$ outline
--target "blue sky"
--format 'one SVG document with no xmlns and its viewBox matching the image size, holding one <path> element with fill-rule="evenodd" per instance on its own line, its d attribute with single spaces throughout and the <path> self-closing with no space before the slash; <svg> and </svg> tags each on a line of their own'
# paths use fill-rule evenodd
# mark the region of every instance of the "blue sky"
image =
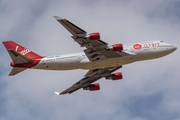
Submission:
<svg viewBox="0 0 180 120">
<path fill-rule="evenodd" d="M 31 120 L 64 119 L 68 120 L 77 119 L 97 120 L 101 119 L 106 120 L 117 120 L 121 119 L 126 120 L 150 120 L 154 119 L 173 120 L 180 120 L 180 79 L 179 49 L 169 55 L 159 59 L 141 62 L 125 65 L 119 71 L 123 72 L 124 79 L 121 81 L 107 81 L 103 78 L 99 82 L 101 86 L 101 91 L 92 92 L 80 90 L 70 95 L 56 96 L 53 91 L 62 91 L 80 79 L 86 72 L 85 70 L 57 71 L 27 70 L 13 77 L 8 76 L 11 69 L 9 65 L 11 60 L 3 45 L 0 46 L 1 53 L 0 58 L 1 63 L 0 76 L 0 119 L 3 120 Z M 69 53 L 74 52 L 79 52 L 83 50 L 79 45 L 72 40 L 69 33 L 51 16 L 57 15 L 68 19 L 80 27 L 88 32 L 94 32 L 99 31 L 101 35 L 101 39 L 111 44 L 122 43 L 124 44 L 145 41 L 162 40 L 175 45 L 180 49 L 180 19 L 179 15 L 180 11 L 180 2 L 177 0 L 137 0 L 121 0 L 117 1 L 107 0 L 101 0 L 92 2 L 88 1 L 80 0 L 73 1 L 57 0 L 46 1 L 38 0 L 25 1 L 21 0 L 14 1 L 8 0 L 0 0 L 0 41 L 12 40 L 42 55 L 52 55 Z"/>
</svg>

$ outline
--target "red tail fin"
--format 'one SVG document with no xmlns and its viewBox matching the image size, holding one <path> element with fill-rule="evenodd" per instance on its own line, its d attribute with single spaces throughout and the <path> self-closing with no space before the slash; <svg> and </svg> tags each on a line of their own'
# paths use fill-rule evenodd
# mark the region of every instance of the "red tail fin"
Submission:
<svg viewBox="0 0 180 120">
<path fill-rule="evenodd" d="M 7 50 L 14 50 L 29 58 L 32 59 L 36 59 L 43 58 L 43 57 L 35 53 L 20 45 L 12 41 L 4 41 L 3 43 Z"/>
</svg>

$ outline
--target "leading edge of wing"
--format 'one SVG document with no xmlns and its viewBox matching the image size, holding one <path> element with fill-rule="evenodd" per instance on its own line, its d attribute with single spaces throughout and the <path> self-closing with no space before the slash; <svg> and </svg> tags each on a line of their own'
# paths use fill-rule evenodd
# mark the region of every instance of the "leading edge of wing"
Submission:
<svg viewBox="0 0 180 120">
<path fill-rule="evenodd" d="M 86 31 L 85 31 L 71 22 L 66 19 L 64 19 L 58 16 L 52 16 L 63 26 L 74 36 L 76 36 L 80 34 L 86 34 Z"/>
</svg>

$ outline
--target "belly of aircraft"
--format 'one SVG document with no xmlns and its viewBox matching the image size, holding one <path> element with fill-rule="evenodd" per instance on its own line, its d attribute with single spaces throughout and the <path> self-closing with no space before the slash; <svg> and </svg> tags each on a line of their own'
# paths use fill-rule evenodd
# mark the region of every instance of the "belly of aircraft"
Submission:
<svg viewBox="0 0 180 120">
<path fill-rule="evenodd" d="M 131 63 L 135 61 L 136 60 L 132 57 L 128 56 L 124 57 L 111 58 L 102 60 L 93 61 L 89 61 L 87 58 L 87 61 L 82 60 L 78 62 L 76 60 L 75 64 L 74 62 L 65 63 L 59 62 L 45 63 L 41 63 L 38 65 L 32 68 L 37 69 L 54 70 L 65 70 L 82 69 L 88 69 L 86 70 L 93 69 L 98 69 L 110 67 L 120 66 L 122 65 Z"/>
<path fill-rule="evenodd" d="M 50 61 L 45 59 L 45 60 L 40 62 L 39 64 L 32 68 L 36 69 L 53 70 L 65 70 L 82 69 L 88 69 L 86 70 L 93 69 L 100 69 L 104 68 L 113 67 L 119 66 L 131 63 L 137 61 L 152 59 L 160 57 L 165 54 L 156 53 L 152 53 L 148 52 L 147 53 L 134 55 L 130 55 L 121 57 L 112 58 L 108 58 L 101 60 L 93 61 L 89 61 L 89 59 L 87 57 L 83 58 L 75 58 L 63 59 L 63 58 L 55 60 L 56 61 L 52 60 Z"/>
<path fill-rule="evenodd" d="M 119 66 L 127 64 L 134 62 L 134 61 L 133 57 L 119 57 L 117 58 L 111 58 L 103 60 L 93 61 L 95 62 L 84 63 L 80 63 L 79 67 L 81 68 L 79 69 L 96 69 L 105 68 Z"/>
</svg>

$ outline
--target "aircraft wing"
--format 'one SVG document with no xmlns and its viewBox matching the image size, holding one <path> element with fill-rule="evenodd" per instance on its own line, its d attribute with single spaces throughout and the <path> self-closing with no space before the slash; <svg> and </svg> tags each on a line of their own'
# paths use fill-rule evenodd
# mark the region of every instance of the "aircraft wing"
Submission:
<svg viewBox="0 0 180 120">
<path fill-rule="evenodd" d="M 69 21 L 65 19 L 63 19 L 57 16 L 54 16 L 54 18 L 66 28 L 73 36 L 75 36 L 79 34 L 86 34 L 86 31 L 85 31 L 72 23 Z"/>
<path fill-rule="evenodd" d="M 100 60 L 108 58 L 112 58 L 124 56 L 129 55 L 128 53 L 121 51 L 117 51 L 107 50 L 109 47 L 107 43 L 99 39 L 97 40 L 92 40 L 88 39 L 88 37 L 87 32 L 75 25 L 66 19 L 63 19 L 57 16 L 54 16 L 55 19 L 61 24 L 72 34 L 72 38 L 82 47 L 86 47 L 86 49 L 84 51 L 90 61 Z"/>
<path fill-rule="evenodd" d="M 99 69 L 90 70 L 85 74 L 84 78 L 83 78 L 77 82 L 67 89 L 61 92 L 55 92 L 57 95 L 64 94 L 70 93 L 69 94 L 74 92 L 80 89 L 80 88 L 84 88 L 87 87 L 92 83 L 102 78 L 103 77 L 108 77 L 112 74 L 111 73 L 117 70 L 123 66 L 119 66 L 117 67 L 113 67 L 109 68 Z"/>
</svg>

